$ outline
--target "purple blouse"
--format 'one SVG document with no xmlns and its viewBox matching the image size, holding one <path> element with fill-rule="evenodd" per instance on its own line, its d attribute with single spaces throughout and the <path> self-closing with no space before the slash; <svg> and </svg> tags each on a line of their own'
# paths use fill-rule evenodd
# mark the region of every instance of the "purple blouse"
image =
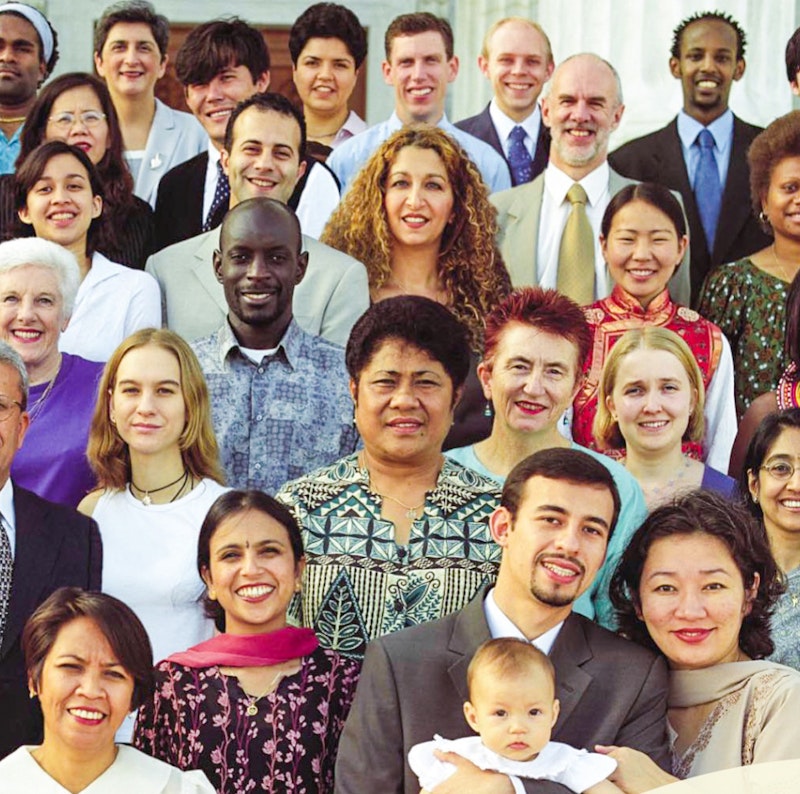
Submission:
<svg viewBox="0 0 800 794">
<path fill-rule="evenodd" d="M 248 717 L 246 710 L 252 699 L 244 693 L 235 677 L 223 674 L 218 667 L 191 668 L 163 660 L 157 667 L 154 697 L 140 708 L 134 735 L 134 744 L 138 749 L 184 770 L 201 768 L 220 794 L 237 794 L 260 791 L 284 794 L 326 794 L 333 792 L 334 767 L 340 734 L 354 695 L 361 664 L 320 647 L 302 660 L 301 670 L 282 680 L 276 690 L 257 701 L 258 712 Z"/>
</svg>

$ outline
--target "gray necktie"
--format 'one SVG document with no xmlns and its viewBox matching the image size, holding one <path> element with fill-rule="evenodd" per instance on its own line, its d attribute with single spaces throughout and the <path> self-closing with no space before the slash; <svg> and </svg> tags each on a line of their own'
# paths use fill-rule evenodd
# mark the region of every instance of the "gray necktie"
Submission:
<svg viewBox="0 0 800 794">
<path fill-rule="evenodd" d="M 13 570 L 13 558 L 10 541 L 5 526 L 5 520 L 0 515 L 0 645 L 2 645 L 9 605 Z"/>
</svg>

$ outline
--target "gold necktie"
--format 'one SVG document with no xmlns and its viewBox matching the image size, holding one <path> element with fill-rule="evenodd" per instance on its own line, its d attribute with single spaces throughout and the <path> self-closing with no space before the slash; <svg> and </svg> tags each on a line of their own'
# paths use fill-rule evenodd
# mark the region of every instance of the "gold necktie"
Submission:
<svg viewBox="0 0 800 794">
<path fill-rule="evenodd" d="M 595 258 L 594 235 L 586 211 L 587 196 L 583 187 L 576 182 L 568 191 L 567 198 L 572 206 L 563 231 L 560 245 L 557 281 L 557 289 L 581 305 L 591 304 L 594 300 Z"/>
</svg>

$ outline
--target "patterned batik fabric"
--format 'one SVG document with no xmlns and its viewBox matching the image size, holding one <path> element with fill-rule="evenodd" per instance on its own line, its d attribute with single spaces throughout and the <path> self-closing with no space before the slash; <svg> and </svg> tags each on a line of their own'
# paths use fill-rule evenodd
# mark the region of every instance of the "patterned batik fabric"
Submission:
<svg viewBox="0 0 800 794">
<path fill-rule="evenodd" d="M 381 518 L 381 496 L 370 490 L 368 470 L 360 468 L 355 454 L 286 485 L 276 496 L 293 510 L 303 530 L 307 561 L 301 602 L 295 603 L 294 618 L 304 626 L 313 627 L 322 645 L 361 659 L 371 638 L 443 617 L 462 608 L 482 586 L 495 580 L 501 551 L 492 538 L 487 519 L 500 502 L 498 484 L 446 458 L 434 490 L 427 494 L 422 516 L 413 523 L 408 544 L 396 544 L 393 524 Z"/>
<path fill-rule="evenodd" d="M 241 794 L 245 792 L 272 792 L 276 794 L 332 794 L 336 753 L 342 728 L 351 705 L 359 673 L 359 663 L 318 647 L 315 652 L 304 658 L 299 673 L 283 679 L 275 691 L 257 700 L 258 713 L 249 717 L 247 709 L 253 699 L 242 690 L 237 678 L 222 673 L 218 667 L 194 669 L 165 661 L 157 666 L 154 696 L 140 710 L 133 742 L 137 748 L 182 769 L 202 769 L 219 794 Z"/>
<path fill-rule="evenodd" d="M 785 305 L 788 286 L 783 280 L 765 272 L 752 263 L 751 259 L 744 259 L 735 263 L 722 266 L 712 271 L 706 280 L 700 296 L 699 313 L 719 326 L 730 342 L 734 361 L 736 401 L 737 413 L 740 419 L 754 399 L 762 393 L 775 390 L 785 366 L 784 345 L 785 323 Z"/>
<path fill-rule="evenodd" d="M 800 670 L 800 566 L 785 574 L 785 582 L 786 590 L 779 598 L 771 617 L 771 633 L 775 648 L 769 660 Z"/>
</svg>

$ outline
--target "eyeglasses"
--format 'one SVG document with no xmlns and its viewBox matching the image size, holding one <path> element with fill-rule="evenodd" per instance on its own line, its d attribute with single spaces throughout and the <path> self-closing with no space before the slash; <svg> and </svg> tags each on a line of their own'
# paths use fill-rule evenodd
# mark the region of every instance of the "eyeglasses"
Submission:
<svg viewBox="0 0 800 794">
<path fill-rule="evenodd" d="M 10 417 L 15 406 L 22 412 L 24 409 L 22 405 L 19 401 L 10 399 L 10 398 L 0 395 L 0 422 L 7 420 Z"/>
<path fill-rule="evenodd" d="M 63 130 L 70 129 L 78 118 L 86 127 L 93 127 L 97 125 L 106 118 L 106 114 L 92 110 L 87 110 L 77 115 L 71 112 L 65 112 L 49 117 L 49 120 L 54 126 Z"/>
<path fill-rule="evenodd" d="M 789 480 L 794 474 L 796 470 L 794 465 L 787 461 L 776 461 L 776 462 L 766 465 L 760 467 L 760 469 L 765 470 L 776 480 L 781 481 Z"/>
</svg>

